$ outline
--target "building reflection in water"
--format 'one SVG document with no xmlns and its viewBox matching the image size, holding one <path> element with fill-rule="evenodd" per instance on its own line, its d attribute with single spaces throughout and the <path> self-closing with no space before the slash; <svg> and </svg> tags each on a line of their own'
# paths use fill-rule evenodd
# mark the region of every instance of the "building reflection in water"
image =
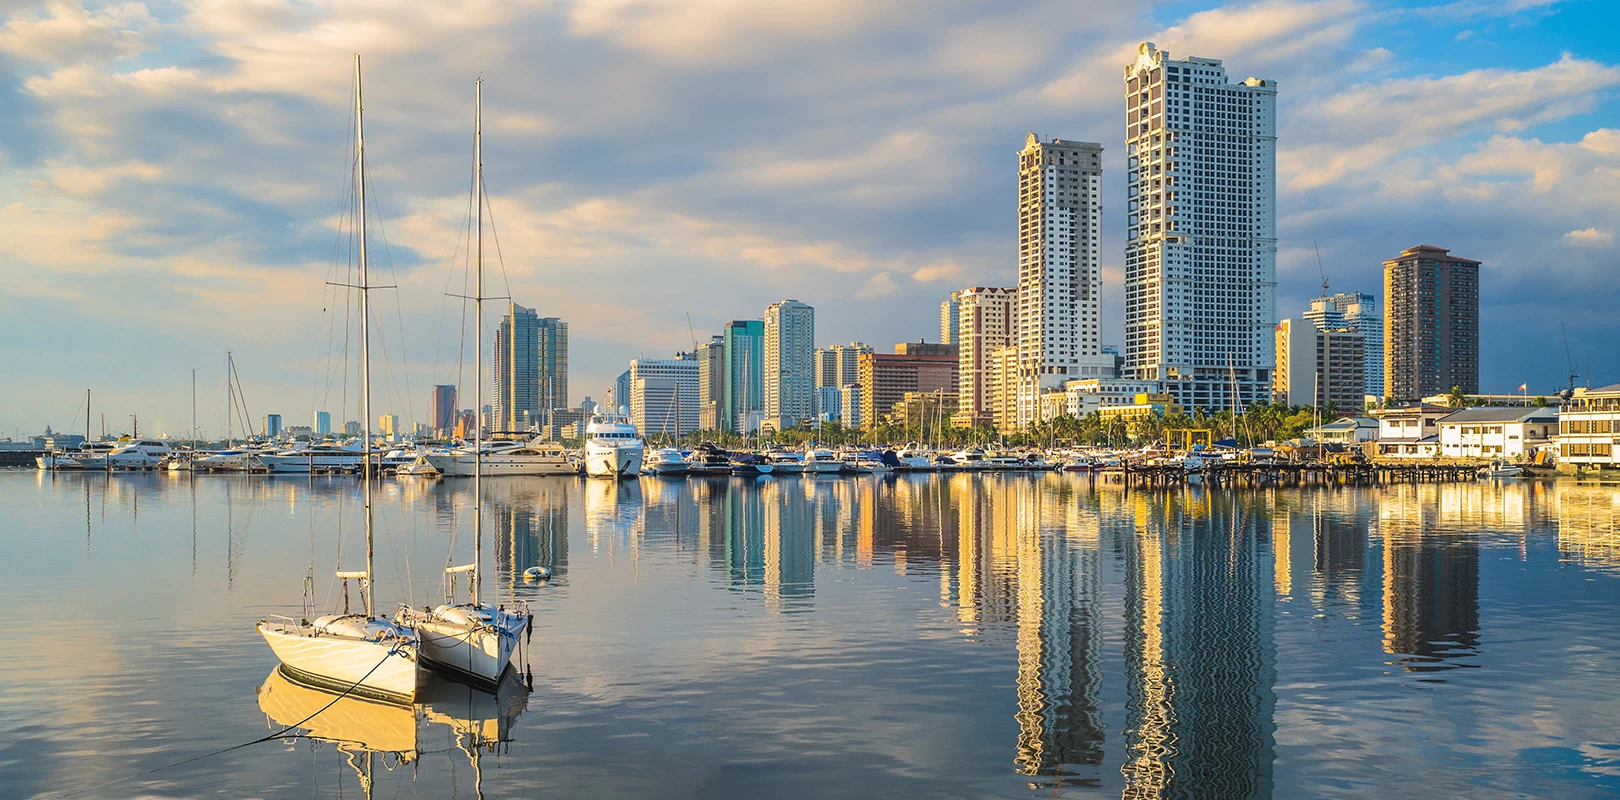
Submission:
<svg viewBox="0 0 1620 800">
<path fill-rule="evenodd" d="M 1190 492 L 1105 496 L 1105 519 L 1125 519 L 1132 528 L 1117 540 L 1125 563 L 1125 671 L 1128 690 L 1124 797 L 1130 798 L 1193 797 L 1270 797 L 1274 756 L 1275 663 L 1269 521 L 1261 496 Z"/>
<path fill-rule="evenodd" d="M 1383 549 L 1383 651 L 1395 657 L 1393 662 L 1409 672 L 1435 672 L 1475 665 L 1459 660 L 1477 654 L 1479 646 L 1479 547 L 1477 529 L 1454 523 L 1459 508 L 1468 507 L 1466 501 L 1452 499 L 1469 492 L 1443 492 L 1439 485 L 1394 487 L 1382 496 L 1379 508 L 1379 528 Z"/>
<path fill-rule="evenodd" d="M 486 506 L 486 532 L 493 547 L 496 573 L 509 586 L 519 582 L 524 571 L 533 566 L 551 567 L 555 580 L 566 578 L 568 563 L 569 499 L 582 488 L 575 480 L 522 480 L 500 479 L 488 481 L 485 488 Z"/>
<path fill-rule="evenodd" d="M 1558 548 L 1561 560 L 1583 566 L 1604 569 L 1620 568 L 1620 486 L 1560 481 L 1554 485 L 1558 524 Z"/>
</svg>

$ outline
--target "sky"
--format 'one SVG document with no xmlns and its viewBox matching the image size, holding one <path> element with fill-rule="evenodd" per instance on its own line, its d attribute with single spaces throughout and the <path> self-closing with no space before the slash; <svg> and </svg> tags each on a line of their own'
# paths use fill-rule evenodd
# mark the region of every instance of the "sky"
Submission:
<svg viewBox="0 0 1620 800">
<path fill-rule="evenodd" d="M 1611 35 L 1620 9 L 1606 0 L 1271 0 L 1232 4 L 1114 0 L 827 0 L 787 3 L 752 0 L 397 0 L 0 3 L 0 436 L 84 427 L 84 390 L 109 431 L 187 432 L 195 368 L 198 426 L 215 435 L 225 428 L 225 352 L 232 352 L 248 413 L 306 425 L 315 409 L 357 419 L 352 297 L 327 283 L 352 280 L 344 223 L 350 174 L 354 53 L 363 57 L 375 282 L 398 287 L 373 294 L 374 413 L 425 419 L 432 384 L 458 382 L 470 400 L 473 368 L 465 295 L 474 80 L 483 75 L 485 181 L 494 228 L 486 236 L 487 292 L 570 322 L 571 401 L 601 396 L 632 357 L 665 357 L 784 297 L 815 305 L 818 344 L 938 339 L 938 304 L 953 288 L 1015 284 L 1016 156 L 1027 132 L 1104 144 L 1103 340 L 1121 341 L 1124 174 L 1122 71 L 1144 39 L 1171 53 L 1223 59 L 1231 75 L 1279 81 L 1278 317 L 1297 315 L 1319 291 L 1318 246 L 1332 291 L 1381 292 L 1381 262 L 1421 242 L 1481 261 L 1482 391 L 1551 393 L 1568 381 L 1569 360 L 1592 386 L 1620 382 L 1616 236 L 1620 223 L 1620 57 Z"/>
</svg>

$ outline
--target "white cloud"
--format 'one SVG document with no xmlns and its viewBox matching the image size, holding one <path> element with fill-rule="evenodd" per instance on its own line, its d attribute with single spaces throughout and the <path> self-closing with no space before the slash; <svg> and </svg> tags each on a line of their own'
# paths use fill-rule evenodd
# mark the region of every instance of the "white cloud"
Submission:
<svg viewBox="0 0 1620 800">
<path fill-rule="evenodd" d="M 112 4 L 91 12 L 78 2 L 52 0 L 33 15 L 12 17 L 0 30 L 0 52 L 23 60 L 48 64 L 69 64 L 83 61 L 101 64 L 139 54 L 148 47 L 144 31 L 154 24 L 145 4 L 135 2 Z"/>
<path fill-rule="evenodd" d="M 1582 229 L 1569 231 L 1562 238 L 1566 243 L 1580 247 L 1609 247 L 1613 245 L 1615 237 L 1613 232 L 1599 229 L 1594 226 Z"/>
<path fill-rule="evenodd" d="M 857 293 L 858 298 L 869 300 L 879 299 L 895 295 L 900 291 L 900 287 L 889 272 L 880 272 L 869 277 Z"/>
<path fill-rule="evenodd" d="M 1300 191 L 1320 187 L 1357 172 L 1382 172 L 1399 155 L 1442 141 L 1452 140 L 1486 131 L 1516 132 L 1535 124 L 1560 119 L 1591 110 L 1605 90 L 1620 84 L 1620 68 L 1565 55 L 1553 64 L 1528 70 L 1484 69 L 1438 77 L 1396 78 L 1353 86 L 1344 92 L 1305 102 L 1285 130 L 1278 168 L 1289 186 Z"/>
</svg>

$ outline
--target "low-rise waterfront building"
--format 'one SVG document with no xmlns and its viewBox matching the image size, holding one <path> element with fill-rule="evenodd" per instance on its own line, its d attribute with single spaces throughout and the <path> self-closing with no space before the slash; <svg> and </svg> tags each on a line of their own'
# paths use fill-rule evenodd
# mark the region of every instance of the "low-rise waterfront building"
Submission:
<svg viewBox="0 0 1620 800">
<path fill-rule="evenodd" d="M 1379 422 L 1377 455 L 1393 458 L 1431 458 L 1439 453 L 1439 421 L 1453 412 L 1452 408 L 1427 404 L 1419 404 L 1405 407 L 1378 409 L 1370 412 Z"/>
<path fill-rule="evenodd" d="M 1595 389 L 1578 388 L 1564 405 L 1559 416 L 1558 457 L 1560 465 L 1579 469 L 1620 467 L 1620 383 Z"/>
<path fill-rule="evenodd" d="M 1357 416 L 1341 418 L 1306 430 L 1306 437 L 1317 442 L 1350 445 L 1354 445 L 1377 440 L 1380 426 L 1378 420 L 1368 417 Z"/>
<path fill-rule="evenodd" d="M 1104 420 L 1122 419 L 1126 422 L 1128 435 L 1134 438 L 1140 434 L 1141 423 L 1155 416 L 1161 417 L 1181 412 L 1182 408 L 1169 393 L 1148 394 L 1144 393 L 1133 398 L 1134 402 L 1128 405 L 1104 406 L 1097 409 L 1099 416 Z"/>
<path fill-rule="evenodd" d="M 1517 460 L 1532 457 L 1541 449 L 1551 447 L 1558 430 L 1559 412 L 1556 408 L 1519 406 L 1463 408 L 1439 420 L 1440 455 L 1448 457 L 1497 459 L 1501 458 Z"/>
</svg>

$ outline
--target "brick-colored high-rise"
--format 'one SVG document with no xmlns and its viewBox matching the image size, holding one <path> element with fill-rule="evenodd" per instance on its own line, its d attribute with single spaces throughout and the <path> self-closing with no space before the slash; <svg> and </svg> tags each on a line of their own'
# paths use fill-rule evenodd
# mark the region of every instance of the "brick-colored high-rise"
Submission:
<svg viewBox="0 0 1620 800">
<path fill-rule="evenodd" d="M 1479 392 L 1479 261 L 1452 256 L 1447 249 L 1429 245 L 1421 245 L 1404 250 L 1399 257 L 1384 262 L 1384 395 L 1397 401 L 1411 401 L 1448 392 L 1455 386 L 1470 395 Z"/>
</svg>

